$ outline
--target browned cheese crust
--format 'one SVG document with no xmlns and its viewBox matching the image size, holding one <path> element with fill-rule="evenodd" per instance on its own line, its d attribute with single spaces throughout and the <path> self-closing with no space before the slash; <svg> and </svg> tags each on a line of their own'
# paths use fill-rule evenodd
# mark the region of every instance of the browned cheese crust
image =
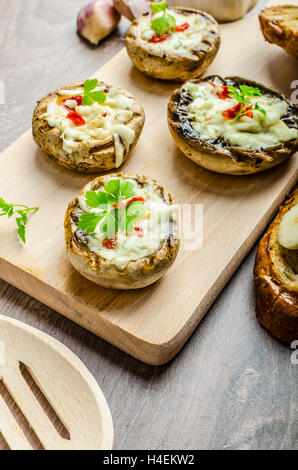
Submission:
<svg viewBox="0 0 298 470">
<path fill-rule="evenodd" d="M 116 162 L 116 157 L 114 141 L 112 136 L 104 140 L 91 139 L 86 143 L 79 141 L 76 150 L 71 153 L 66 152 L 63 148 L 63 142 L 60 131 L 55 127 L 51 127 L 46 119 L 43 115 L 47 111 L 47 107 L 50 101 L 57 100 L 58 96 L 57 92 L 53 91 L 41 100 L 36 107 L 34 111 L 32 123 L 33 137 L 37 145 L 46 153 L 63 167 L 68 169 L 86 173 L 92 173 L 111 170 L 115 168 Z M 116 87 L 126 96 L 134 100 L 133 107 L 133 119 L 127 124 L 135 133 L 135 139 L 131 146 L 124 150 L 123 163 L 130 157 L 139 138 L 143 127 L 145 118 L 144 111 L 139 101 L 123 89 Z M 84 82 L 78 82 L 65 85 L 60 89 L 69 90 L 84 86 Z M 111 89 L 111 85 L 100 81 L 98 85 L 106 85 L 107 90 Z"/>
<path fill-rule="evenodd" d="M 176 7 L 172 9 L 185 15 L 189 15 L 195 13 L 201 16 L 206 24 L 206 32 L 194 53 L 197 58 L 186 57 L 182 57 L 177 54 L 155 50 L 148 41 L 147 43 L 138 38 L 138 30 L 143 19 L 148 13 L 143 15 L 132 22 L 125 39 L 125 42 L 128 54 L 134 65 L 142 72 L 154 78 L 168 80 L 184 81 L 196 77 L 203 75 L 206 70 L 215 58 L 220 45 L 220 36 L 218 24 L 212 16 L 197 9 Z"/>
<path fill-rule="evenodd" d="M 298 58 L 298 6 L 287 5 L 285 6 L 275 6 L 264 9 L 259 15 L 259 19 L 262 32 L 266 40 L 283 48 L 288 53 Z"/>
<path fill-rule="evenodd" d="M 285 203 L 281 206 L 277 216 L 273 221 L 260 242 L 256 258 L 254 272 L 257 297 L 256 311 L 259 322 L 272 333 L 275 337 L 288 344 L 297 339 L 298 339 L 298 250 L 287 250 L 280 245 L 278 241 L 278 232 L 280 223 L 283 215 L 298 203 L 298 186 L 297 186 Z"/>
<path fill-rule="evenodd" d="M 227 142 L 207 141 L 199 138 L 199 136 L 193 129 L 187 119 L 187 107 L 190 102 L 190 98 L 184 94 L 181 87 L 173 92 L 168 107 L 168 122 L 171 133 L 179 149 L 188 157 L 199 165 L 207 169 L 220 173 L 239 175 L 251 174 L 265 170 L 277 165 L 285 161 L 298 150 L 298 139 L 293 139 L 286 142 L 281 142 L 277 145 L 259 150 L 253 150 L 232 146 Z M 294 127 L 298 128 L 298 110 L 283 96 L 259 83 L 239 77 L 229 77 L 223 78 L 214 75 L 199 79 L 192 80 L 193 84 L 211 80 L 215 77 L 219 78 L 224 85 L 234 85 L 243 84 L 259 88 L 263 94 L 267 94 L 284 99 L 289 104 L 289 111 L 287 115 L 284 119 L 288 126 Z"/>
<path fill-rule="evenodd" d="M 65 236 L 67 252 L 70 260 L 74 267 L 84 276 L 90 280 L 104 287 L 119 289 L 135 289 L 147 286 L 158 280 L 173 263 L 177 255 L 180 243 L 180 241 L 177 237 L 177 227 L 173 225 L 173 232 L 168 238 L 163 241 L 158 250 L 153 253 L 149 256 L 134 261 L 130 261 L 125 269 L 121 270 L 109 261 L 98 254 L 90 250 L 85 233 L 78 229 L 78 225 L 79 217 L 82 211 L 79 205 L 79 199 L 76 198 L 71 201 L 66 212 L 65 221 Z M 91 190 L 97 190 L 104 187 L 107 182 L 111 177 L 127 179 L 133 179 L 141 185 L 145 184 L 150 180 L 146 177 L 132 174 L 116 173 L 116 174 L 101 176 L 96 178 L 84 187 L 81 192 L 82 195 Z M 171 193 L 156 182 L 156 181 L 152 180 L 155 184 L 155 190 L 159 192 L 164 201 L 169 205 L 173 204 L 173 199 Z"/>
</svg>

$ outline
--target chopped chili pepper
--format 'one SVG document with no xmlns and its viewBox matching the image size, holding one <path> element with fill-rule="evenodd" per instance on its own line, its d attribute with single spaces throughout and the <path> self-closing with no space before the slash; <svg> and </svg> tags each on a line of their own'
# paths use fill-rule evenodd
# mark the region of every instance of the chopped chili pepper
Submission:
<svg viewBox="0 0 298 470">
<path fill-rule="evenodd" d="M 224 111 L 223 112 L 222 114 L 225 119 L 234 119 L 240 111 L 242 106 L 241 103 L 237 103 L 235 106 Z"/>
<path fill-rule="evenodd" d="M 106 111 L 105 113 L 104 111 L 102 114 L 103 117 L 106 117 L 107 115 Z"/>
<path fill-rule="evenodd" d="M 76 126 L 80 126 L 85 124 L 86 123 L 82 116 L 81 116 L 75 111 L 70 111 L 66 117 L 72 121 Z"/>
<path fill-rule="evenodd" d="M 217 96 L 221 99 L 224 100 L 228 98 L 229 98 L 229 90 L 227 86 L 222 86 L 220 91 L 217 92 Z"/>
<path fill-rule="evenodd" d="M 104 239 L 103 242 L 103 246 L 108 249 L 114 249 L 117 245 L 117 232 L 114 237 L 115 238 L 108 239 Z"/>
<path fill-rule="evenodd" d="M 125 207 L 126 207 L 130 204 L 134 202 L 139 201 L 143 202 L 146 200 L 141 196 L 136 196 L 129 199 L 129 200 L 114 204 L 112 207 L 115 208 L 120 206 L 124 208 Z"/>
<path fill-rule="evenodd" d="M 217 85 L 212 82 L 208 81 L 208 85 L 209 84 L 213 87 L 217 87 L 215 86 Z"/>
<path fill-rule="evenodd" d="M 181 25 L 177 25 L 176 28 L 176 32 L 183 32 L 189 28 L 190 27 L 189 23 L 185 22 L 187 23 L 185 23 Z"/>
<path fill-rule="evenodd" d="M 245 116 L 251 118 L 253 118 L 252 105 L 246 106 L 244 108 L 242 103 L 238 103 L 235 106 L 224 111 L 223 112 L 222 114 L 224 118 L 229 120 L 234 119 L 235 119 L 237 115 L 242 111 L 241 116 L 238 117 Z"/>
<path fill-rule="evenodd" d="M 253 113 L 252 109 L 253 107 L 254 106 L 250 105 L 246 107 L 245 112 L 245 116 L 251 118 L 253 118 Z"/>
<path fill-rule="evenodd" d="M 135 231 L 137 232 L 137 236 L 140 238 L 142 238 L 144 235 L 144 229 L 141 227 L 135 227 Z"/>
<path fill-rule="evenodd" d="M 126 205 L 127 205 L 133 202 L 139 201 L 143 202 L 146 200 L 141 196 L 137 196 L 133 197 L 127 201 Z"/>
<path fill-rule="evenodd" d="M 163 42 L 169 38 L 171 36 L 167 33 L 163 34 L 164 35 L 159 35 L 155 33 L 149 41 L 149 43 L 158 43 Z"/>
<path fill-rule="evenodd" d="M 70 100 L 76 101 L 77 104 L 75 105 L 80 106 L 82 105 L 82 101 L 83 99 L 82 95 L 76 95 L 78 96 L 69 97 L 65 99 L 62 100 L 62 102 L 66 108 L 72 111 L 72 108 L 68 107 L 65 103 Z"/>
</svg>

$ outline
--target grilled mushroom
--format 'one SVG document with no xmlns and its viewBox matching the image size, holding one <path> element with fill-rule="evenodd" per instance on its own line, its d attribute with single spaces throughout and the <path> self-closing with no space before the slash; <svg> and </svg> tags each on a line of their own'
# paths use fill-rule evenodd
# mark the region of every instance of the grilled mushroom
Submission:
<svg viewBox="0 0 298 470">
<path fill-rule="evenodd" d="M 123 89 L 95 80 L 68 84 L 49 94 L 38 103 L 33 116 L 33 136 L 37 145 L 65 168 L 82 172 L 90 173 L 109 170 L 120 167 L 131 155 L 138 140 L 143 127 L 145 118 L 143 109 L 139 101 Z"/>
<path fill-rule="evenodd" d="M 150 76 L 158 79 L 184 81 L 202 75 L 213 61 L 217 53 L 220 43 L 219 26 L 212 16 L 195 9 L 176 7 L 166 11 L 172 17 L 174 22 L 171 29 L 162 34 L 162 29 L 155 29 L 161 32 L 157 34 L 153 28 L 153 21 L 158 20 L 160 13 L 153 15 L 146 13 L 133 21 L 126 36 L 125 41 L 128 54 L 135 66 L 141 71 Z"/>
<path fill-rule="evenodd" d="M 209 76 L 201 80 L 195 80 L 187 82 L 173 93 L 168 106 L 168 121 L 170 130 L 177 145 L 184 154 L 201 166 L 215 172 L 239 175 L 254 173 L 270 168 L 286 160 L 298 150 L 298 110 L 282 95 L 258 83 L 239 77 L 229 77 L 224 79 L 218 76 Z"/>
<path fill-rule="evenodd" d="M 84 187 L 79 196 L 70 203 L 67 210 L 65 220 L 65 232 L 67 252 L 70 260 L 74 267 L 84 276 L 90 280 L 104 287 L 119 289 L 135 289 L 147 286 L 158 280 L 174 262 L 179 248 L 179 240 L 177 236 L 177 220 L 176 209 L 171 194 L 155 181 L 143 176 L 128 174 L 117 173 L 96 178 Z"/>
</svg>

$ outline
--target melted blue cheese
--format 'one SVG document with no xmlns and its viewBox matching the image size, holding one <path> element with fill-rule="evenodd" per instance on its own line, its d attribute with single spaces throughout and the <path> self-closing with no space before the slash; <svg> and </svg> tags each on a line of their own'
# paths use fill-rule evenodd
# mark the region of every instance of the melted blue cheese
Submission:
<svg viewBox="0 0 298 470">
<path fill-rule="evenodd" d="M 60 131 L 63 142 L 63 148 L 68 154 L 72 154 L 77 148 L 79 143 L 83 143 L 87 144 L 90 140 L 97 140 L 104 141 L 112 137 L 114 141 L 116 158 L 116 169 L 120 166 L 123 160 L 124 152 L 129 149 L 135 138 L 135 132 L 127 125 L 133 117 L 133 99 L 122 94 L 116 88 L 112 88 L 107 94 L 105 103 L 101 104 L 95 102 L 90 106 L 78 106 L 75 101 L 70 99 L 73 95 L 83 93 L 83 88 L 72 90 L 57 90 L 59 95 L 65 97 L 69 96 L 66 105 L 73 109 L 84 118 L 86 123 L 81 126 L 76 126 L 71 120 L 66 117 L 69 111 L 63 104 L 58 104 L 56 100 L 49 103 L 45 117 L 51 127 L 55 127 Z M 105 87 L 100 86 L 93 91 L 105 90 Z"/>
<path fill-rule="evenodd" d="M 183 32 L 173 32 L 167 40 L 159 43 L 150 43 L 151 48 L 156 51 L 167 52 L 184 57 L 198 58 L 193 54 L 193 50 L 197 50 L 206 31 L 207 24 L 200 15 L 196 14 L 188 15 L 177 13 L 173 10 L 167 10 L 168 13 L 175 17 L 177 26 L 187 22 L 190 26 L 188 29 Z M 151 16 L 142 17 L 140 21 L 139 38 L 142 41 L 148 43 L 155 33 L 151 28 L 151 21 L 156 18 L 162 15 L 162 11 Z"/>
<path fill-rule="evenodd" d="M 168 238 L 172 231 L 171 225 L 176 222 L 177 216 L 177 205 L 167 205 L 151 181 L 141 187 L 134 179 L 128 179 L 134 186 L 136 196 L 141 196 L 145 199 L 144 206 L 146 210 L 145 214 L 137 218 L 136 222 L 136 226 L 140 228 L 143 233 L 142 238 L 137 235 L 141 232 L 133 230 L 133 233 L 128 234 L 120 229 L 117 235 L 117 246 L 113 249 L 109 249 L 104 246 L 104 235 L 101 228 L 103 221 L 99 222 L 93 234 L 87 236 L 89 247 L 91 251 L 96 253 L 116 266 L 119 270 L 124 270 L 130 261 L 135 261 L 146 257 L 152 254 L 159 249 L 163 241 Z M 80 207 L 86 212 L 91 212 L 100 213 L 101 210 L 88 207 L 84 196 L 80 196 Z"/>
<path fill-rule="evenodd" d="M 247 149 L 256 150 L 276 145 L 280 142 L 284 142 L 298 137 L 298 130 L 287 126 L 280 118 L 288 112 L 288 104 L 283 100 L 264 95 L 250 98 L 250 103 L 254 106 L 256 102 L 266 111 L 266 118 L 262 119 L 263 115 L 258 111 L 253 111 L 253 118 L 244 116 L 231 123 L 232 122 L 223 118 L 222 112 L 235 106 L 237 101 L 229 98 L 224 100 L 218 98 L 217 91 L 221 91 L 222 82 L 215 78 L 214 82 L 219 88 L 215 88 L 207 82 L 195 83 L 188 82 L 183 86 L 183 90 L 187 91 L 192 98 L 192 102 L 188 105 L 188 118 L 192 127 L 199 135 L 201 140 L 213 140 L 219 137 L 223 138 L 231 145 Z"/>
</svg>

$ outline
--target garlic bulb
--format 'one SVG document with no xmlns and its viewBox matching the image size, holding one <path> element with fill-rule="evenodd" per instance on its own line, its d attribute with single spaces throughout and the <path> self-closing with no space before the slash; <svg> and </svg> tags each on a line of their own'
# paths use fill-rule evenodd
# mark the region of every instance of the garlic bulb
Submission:
<svg viewBox="0 0 298 470">
<path fill-rule="evenodd" d="M 80 34 L 91 43 L 96 45 L 104 38 L 110 34 L 117 26 L 120 20 L 120 15 L 115 8 L 112 0 L 93 0 L 92 2 L 86 5 L 79 11 L 77 19 L 77 29 Z"/>
<path fill-rule="evenodd" d="M 221 22 L 233 21 L 242 18 L 249 10 L 255 6 L 258 0 L 167 0 L 168 7 L 174 6 L 189 7 L 196 8 L 211 14 L 214 18 Z"/>
</svg>

